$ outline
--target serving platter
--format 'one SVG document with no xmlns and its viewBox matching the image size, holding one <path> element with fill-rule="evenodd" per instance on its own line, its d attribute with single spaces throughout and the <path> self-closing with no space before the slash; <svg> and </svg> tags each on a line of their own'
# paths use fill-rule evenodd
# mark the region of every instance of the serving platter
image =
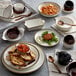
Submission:
<svg viewBox="0 0 76 76">
<path fill-rule="evenodd" d="M 11 0 L 12 2 L 12 4 L 19 3 L 21 3 L 25 5 L 26 9 L 26 11 L 22 14 L 15 14 L 15 12 L 11 18 L 0 17 L 1 21 L 0 19 L 0 30 L 5 28 L 9 26 L 11 26 L 17 23 L 21 23 L 21 22 L 26 20 L 32 17 L 37 15 L 38 13 L 34 10 L 26 3 L 22 0 Z M 25 16 L 25 17 L 24 18 L 24 16 Z M 2 25 L 3 25 L 3 26 L 2 27 Z"/>
<path fill-rule="evenodd" d="M 4 58 L 5 56 L 4 57 L 6 51 L 7 53 L 7 50 L 5 50 L 9 48 L 10 47 L 6 48 L 2 55 L 2 62 L 5 67 L 10 71 L 16 73 L 22 74 L 26 73 L 24 74 L 29 73 L 30 73 L 37 70 L 38 69 L 42 66 L 44 62 L 45 56 L 41 48 L 36 45 L 35 45 L 31 43 L 27 43 L 30 45 L 34 47 L 38 50 L 39 56 L 38 61 L 37 59 L 36 63 L 29 67 L 22 70 L 18 70 L 10 67 L 10 66 L 7 65 L 7 63 Z"/>
<path fill-rule="evenodd" d="M 42 46 L 49 47 L 50 47 L 54 46 L 58 44 L 60 40 L 59 36 L 56 32 L 51 29 L 43 29 L 39 31 L 35 34 L 34 38 L 37 43 Z M 41 37 L 43 32 L 46 32 L 44 31 L 48 31 L 48 33 L 54 33 L 56 37 L 58 40 L 57 42 L 52 42 L 51 45 L 47 44 L 48 43 L 43 42 Z"/>
</svg>

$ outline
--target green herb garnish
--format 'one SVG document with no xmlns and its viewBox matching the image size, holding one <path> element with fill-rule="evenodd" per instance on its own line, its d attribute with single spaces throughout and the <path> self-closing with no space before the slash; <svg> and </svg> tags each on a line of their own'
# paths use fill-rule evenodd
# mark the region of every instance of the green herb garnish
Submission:
<svg viewBox="0 0 76 76">
<path fill-rule="evenodd" d="M 58 40 L 58 39 L 55 34 L 56 33 L 51 32 L 53 33 L 48 33 L 48 31 L 46 31 L 42 33 L 42 37 L 43 39 L 42 38 L 43 42 L 45 42 L 49 45 L 50 45 L 54 42 L 57 42 Z M 43 37 L 43 36 L 47 34 L 52 34 L 53 36 L 53 38 L 49 40 L 45 40 Z"/>
</svg>

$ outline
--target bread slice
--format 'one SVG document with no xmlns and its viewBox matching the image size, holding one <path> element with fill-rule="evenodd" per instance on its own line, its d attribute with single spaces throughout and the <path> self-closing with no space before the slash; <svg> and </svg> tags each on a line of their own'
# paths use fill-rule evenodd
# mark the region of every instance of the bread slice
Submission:
<svg viewBox="0 0 76 76">
<path fill-rule="evenodd" d="M 37 58 L 36 57 L 35 53 L 31 51 L 30 50 L 30 54 L 33 59 Z"/>
<path fill-rule="evenodd" d="M 20 57 L 14 55 L 10 55 L 10 59 L 12 64 L 20 66 L 25 66 L 25 64 L 24 60 Z"/>
<path fill-rule="evenodd" d="M 26 61 L 31 61 L 32 60 L 32 56 L 31 58 L 30 54 L 24 54 L 20 56 Z"/>
</svg>

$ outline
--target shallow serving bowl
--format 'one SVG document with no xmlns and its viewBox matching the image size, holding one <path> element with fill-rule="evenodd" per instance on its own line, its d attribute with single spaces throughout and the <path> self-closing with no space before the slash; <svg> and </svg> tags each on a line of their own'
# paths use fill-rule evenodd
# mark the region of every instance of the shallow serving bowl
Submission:
<svg viewBox="0 0 76 76">
<path fill-rule="evenodd" d="M 61 31 L 65 32 L 69 31 L 72 27 L 71 25 L 66 25 L 69 24 L 74 24 L 73 20 L 67 17 L 62 17 L 58 19 L 56 19 L 56 28 Z M 58 21 L 64 21 L 62 22 L 66 23 L 68 24 L 64 24 L 62 25 L 58 24 Z"/>
<path fill-rule="evenodd" d="M 44 2 L 40 4 L 39 3 L 38 9 L 41 15 L 45 16 L 46 17 L 52 17 L 56 16 L 60 13 L 61 9 L 59 5 L 57 3 L 51 2 Z M 57 12 L 58 13 L 54 14 L 47 15 L 43 13 L 42 12 L 41 8 L 45 6 L 51 5 L 51 4 L 57 7 Z"/>
</svg>

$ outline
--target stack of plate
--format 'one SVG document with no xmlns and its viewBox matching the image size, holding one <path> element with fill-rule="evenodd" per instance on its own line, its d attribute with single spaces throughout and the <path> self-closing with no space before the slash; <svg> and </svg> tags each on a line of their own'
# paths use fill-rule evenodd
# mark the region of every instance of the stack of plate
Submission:
<svg viewBox="0 0 76 76">
<path fill-rule="evenodd" d="M 36 55 L 36 60 L 32 63 L 26 66 L 21 69 L 17 69 L 16 66 L 12 65 L 6 58 L 8 54 L 8 53 L 12 47 L 14 47 L 16 44 L 10 46 L 6 48 L 2 54 L 2 62 L 5 67 L 10 71 L 15 73 L 24 74 L 25 72 L 25 74 L 33 72 L 40 68 L 44 62 L 45 57 L 43 52 L 41 48 L 36 45 L 35 45 L 31 43 L 26 43 L 34 52 Z"/>
</svg>

